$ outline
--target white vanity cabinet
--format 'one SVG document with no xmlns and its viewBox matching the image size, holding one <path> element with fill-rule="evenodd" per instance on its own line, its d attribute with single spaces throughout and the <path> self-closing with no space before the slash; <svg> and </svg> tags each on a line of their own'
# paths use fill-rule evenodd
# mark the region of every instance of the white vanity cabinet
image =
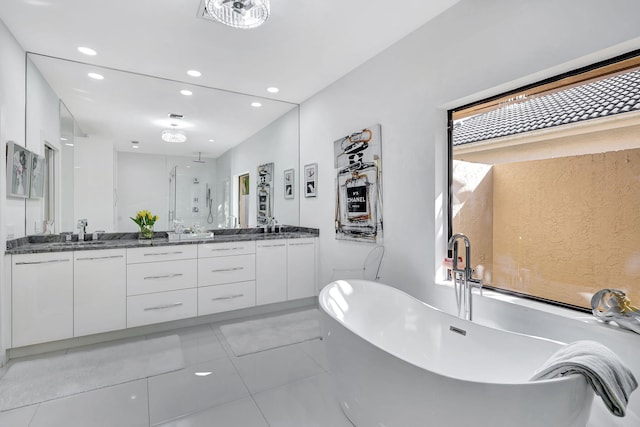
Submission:
<svg viewBox="0 0 640 427">
<path fill-rule="evenodd" d="M 105 249 L 75 250 L 48 253 L 14 254 L 6 258 L 9 288 L 7 301 L 2 303 L 7 321 L 7 335 L 11 335 L 11 348 L 165 322 L 316 296 L 316 238 L 283 238 L 274 235 L 272 239 L 227 242 L 219 241 L 203 243 Z"/>
<path fill-rule="evenodd" d="M 255 306 L 256 302 L 256 248 L 254 240 L 244 242 L 228 242 L 201 244 L 198 248 L 198 315 L 210 314 Z"/>
<path fill-rule="evenodd" d="M 122 329 L 126 328 L 126 249 L 121 249 L 79 251 L 73 252 L 74 261 L 73 292 L 74 336 L 79 336 Z"/>
<path fill-rule="evenodd" d="M 126 327 L 133 327 L 175 320 L 197 316 L 197 282 L 196 278 L 197 252 L 197 245 L 170 245 L 127 249 L 127 295 L 126 299 L 127 311 Z"/>
<path fill-rule="evenodd" d="M 256 303 L 259 305 L 285 301 L 287 300 L 287 241 L 283 239 L 281 240 L 271 240 L 261 241 L 256 243 Z"/>
<path fill-rule="evenodd" d="M 12 348 L 73 337 L 73 252 L 57 252 L 55 253 L 44 253 L 13 255 L 11 268 L 12 280 L 11 288 L 12 312 L 11 320 L 12 332 Z"/>
<path fill-rule="evenodd" d="M 315 238 L 301 238 L 297 239 L 288 239 L 287 244 L 287 299 L 290 300 L 316 296 L 316 277 L 315 264 L 316 266 Z"/>
</svg>

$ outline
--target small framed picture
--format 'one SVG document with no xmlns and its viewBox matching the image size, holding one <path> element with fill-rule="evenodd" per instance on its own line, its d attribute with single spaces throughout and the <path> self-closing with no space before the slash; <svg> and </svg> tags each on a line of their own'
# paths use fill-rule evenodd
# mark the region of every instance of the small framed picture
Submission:
<svg viewBox="0 0 640 427">
<path fill-rule="evenodd" d="M 11 141 L 7 142 L 7 195 L 11 197 L 27 198 L 29 196 L 30 182 L 31 153 L 25 148 Z"/>
<path fill-rule="evenodd" d="M 30 187 L 29 198 L 42 198 L 44 195 L 44 181 L 46 172 L 45 157 L 32 153 L 31 156 Z"/>
<path fill-rule="evenodd" d="M 294 169 L 288 169 L 284 171 L 284 199 L 294 199 L 295 178 L 294 175 L 295 174 Z"/>
<path fill-rule="evenodd" d="M 305 197 L 316 197 L 317 193 L 317 163 L 312 163 L 314 164 L 309 164 L 304 166 L 304 171 Z"/>
</svg>

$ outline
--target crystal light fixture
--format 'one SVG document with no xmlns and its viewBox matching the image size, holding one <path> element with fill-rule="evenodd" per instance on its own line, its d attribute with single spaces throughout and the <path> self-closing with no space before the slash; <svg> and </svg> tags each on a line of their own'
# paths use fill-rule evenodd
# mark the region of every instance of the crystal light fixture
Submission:
<svg viewBox="0 0 640 427">
<path fill-rule="evenodd" d="M 255 28 L 261 25 L 268 19 L 270 12 L 270 7 L 269 0 L 204 0 L 204 9 L 203 16 L 235 28 L 241 28 L 246 29 Z"/>
<path fill-rule="evenodd" d="M 162 131 L 161 137 L 164 141 L 172 143 L 181 143 L 186 142 L 187 138 L 186 134 L 182 131 L 177 129 L 166 129 Z"/>
</svg>

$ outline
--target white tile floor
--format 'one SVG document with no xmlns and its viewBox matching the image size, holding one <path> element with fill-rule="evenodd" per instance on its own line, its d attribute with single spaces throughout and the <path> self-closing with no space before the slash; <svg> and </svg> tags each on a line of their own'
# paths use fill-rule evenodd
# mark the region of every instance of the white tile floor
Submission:
<svg viewBox="0 0 640 427">
<path fill-rule="evenodd" d="M 139 339 L 175 334 L 180 337 L 185 364 L 182 370 L 100 389 L 0 413 L 0 426 L 23 427 L 63 426 L 68 427 L 114 426 L 217 427 L 352 427 L 351 423 L 346 419 L 332 394 L 323 341 L 315 340 L 239 357 L 235 356 L 219 329 L 219 324 L 209 324 L 141 337 Z M 195 372 L 211 374 L 198 377 Z"/>
</svg>

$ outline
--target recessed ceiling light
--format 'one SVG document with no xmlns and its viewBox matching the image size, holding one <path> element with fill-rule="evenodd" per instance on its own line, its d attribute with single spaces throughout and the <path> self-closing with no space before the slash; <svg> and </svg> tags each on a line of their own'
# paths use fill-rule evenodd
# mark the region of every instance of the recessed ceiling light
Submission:
<svg viewBox="0 0 640 427">
<path fill-rule="evenodd" d="M 67 138 L 63 137 L 60 137 L 60 140 L 63 141 L 67 141 Z"/>
<path fill-rule="evenodd" d="M 132 148 L 135 149 L 139 148 L 139 141 L 131 141 L 132 145 Z"/>
<path fill-rule="evenodd" d="M 263 105 L 259 102 L 252 102 L 251 105 L 253 107 L 260 107 Z"/>
<path fill-rule="evenodd" d="M 100 74 L 92 72 L 88 73 L 88 76 L 93 79 L 99 80 L 103 80 L 104 78 L 104 76 Z"/>
<path fill-rule="evenodd" d="M 72 143 L 65 143 L 66 147 L 67 146 L 73 147 L 75 145 Z"/>
<path fill-rule="evenodd" d="M 194 93 L 193 92 L 189 90 L 184 89 L 180 91 L 181 94 L 186 96 L 190 96 Z"/>
<path fill-rule="evenodd" d="M 216 141 L 213 139 L 209 139 L 209 143 L 210 142 L 212 143 Z"/>
<path fill-rule="evenodd" d="M 96 51 L 90 48 L 80 46 L 82 47 L 78 47 L 78 51 L 86 55 L 93 56 L 94 56 L 98 53 Z"/>
<path fill-rule="evenodd" d="M 276 87 L 271 87 L 267 88 L 267 91 L 271 93 L 278 93 L 279 91 L 280 90 Z"/>
<path fill-rule="evenodd" d="M 196 70 L 189 70 L 188 69 L 187 74 L 193 77 L 199 77 L 203 74 L 202 73 Z"/>
</svg>

